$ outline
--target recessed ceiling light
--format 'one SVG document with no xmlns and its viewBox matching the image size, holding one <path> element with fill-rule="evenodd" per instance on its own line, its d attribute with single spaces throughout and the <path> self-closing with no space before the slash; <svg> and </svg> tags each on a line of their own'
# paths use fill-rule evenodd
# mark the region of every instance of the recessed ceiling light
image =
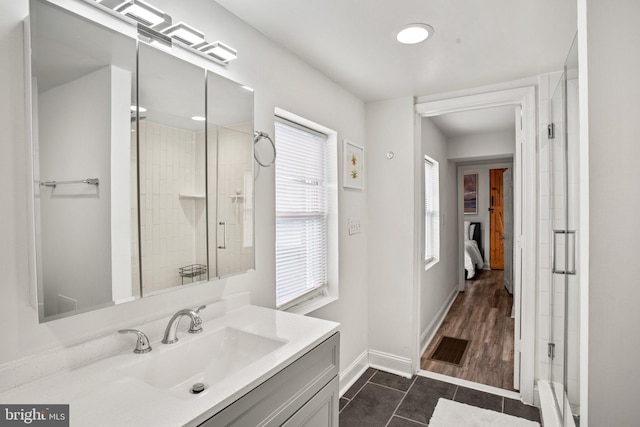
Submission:
<svg viewBox="0 0 640 427">
<path fill-rule="evenodd" d="M 425 41 L 428 37 L 434 33 L 434 29 L 430 26 L 426 24 L 410 24 L 405 26 L 398 32 L 396 37 L 399 42 L 405 44 L 414 44 L 419 43 Z"/>
<path fill-rule="evenodd" d="M 205 121 L 206 119 L 205 117 L 199 116 L 193 116 L 191 119 L 195 121 Z"/>
<path fill-rule="evenodd" d="M 146 112 L 147 110 L 147 109 L 143 107 L 139 107 L 139 112 L 142 113 Z M 131 112 L 135 112 L 136 111 L 136 107 L 135 105 L 131 105 L 130 108 Z"/>
</svg>

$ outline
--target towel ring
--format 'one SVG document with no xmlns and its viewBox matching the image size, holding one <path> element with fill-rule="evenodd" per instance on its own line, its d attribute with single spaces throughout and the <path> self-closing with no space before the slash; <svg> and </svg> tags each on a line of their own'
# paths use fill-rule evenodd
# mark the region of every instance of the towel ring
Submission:
<svg viewBox="0 0 640 427">
<path fill-rule="evenodd" d="M 273 149 L 273 158 L 271 162 L 267 164 L 268 163 L 262 163 L 256 154 L 255 149 L 254 150 L 254 158 L 259 165 L 263 167 L 269 167 L 275 163 L 276 157 L 276 148 L 274 143 L 272 139 L 269 134 L 261 131 L 254 131 L 254 137 L 253 141 L 255 146 L 261 139 L 267 139 L 270 143 Z"/>
</svg>

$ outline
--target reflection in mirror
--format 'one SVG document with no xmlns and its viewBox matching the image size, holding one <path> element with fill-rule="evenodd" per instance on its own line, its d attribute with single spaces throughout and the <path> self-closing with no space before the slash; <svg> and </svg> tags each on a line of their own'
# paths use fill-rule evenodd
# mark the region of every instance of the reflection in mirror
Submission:
<svg viewBox="0 0 640 427">
<path fill-rule="evenodd" d="M 209 233 L 210 250 L 209 255 L 209 265 L 217 265 L 218 276 L 226 276 L 249 270 L 254 268 L 254 216 L 253 133 L 253 91 L 214 73 L 207 72 L 207 114 L 208 150 L 209 162 L 218 165 L 218 174 L 208 174 L 208 203 L 210 211 L 216 211 L 218 216 L 210 216 Z"/>
<path fill-rule="evenodd" d="M 253 93 L 233 82 L 136 40 L 134 28 L 120 27 L 121 20 L 109 14 L 99 21 L 126 33 L 117 32 L 43 0 L 30 0 L 31 75 L 32 87 L 35 262 L 39 315 L 41 322 L 128 301 L 190 284 L 245 271 L 254 268 L 253 228 Z"/>
<path fill-rule="evenodd" d="M 131 220 L 130 155 L 128 142 L 131 132 L 130 109 L 135 80 L 136 41 L 43 1 L 31 0 L 30 5 L 32 72 L 34 202 L 39 313 L 41 322 L 135 298 L 140 295 L 139 288 L 132 285 L 131 243 L 132 227 Z"/>
<path fill-rule="evenodd" d="M 140 43 L 139 48 L 139 97 L 140 117 L 137 135 L 132 135 L 132 144 L 139 143 L 139 201 L 141 281 L 143 295 L 146 296 L 178 286 L 207 280 L 216 276 L 207 263 L 207 215 L 215 219 L 215 209 L 207 213 L 205 199 L 206 190 L 205 119 L 205 73 L 203 69 L 150 46 Z M 137 261 L 135 251 L 133 262 Z"/>
</svg>

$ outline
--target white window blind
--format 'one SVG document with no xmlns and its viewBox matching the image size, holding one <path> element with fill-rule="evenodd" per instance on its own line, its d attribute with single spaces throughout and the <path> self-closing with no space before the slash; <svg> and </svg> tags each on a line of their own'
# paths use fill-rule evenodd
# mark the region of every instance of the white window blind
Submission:
<svg viewBox="0 0 640 427">
<path fill-rule="evenodd" d="M 424 169 L 424 188 L 425 206 L 424 210 L 425 220 L 425 262 L 429 262 L 439 257 L 439 170 L 437 162 L 425 156 Z"/>
<path fill-rule="evenodd" d="M 275 122 L 275 141 L 277 153 L 275 166 L 276 180 L 276 304 L 280 308 L 323 292 L 327 285 L 328 241 L 328 194 L 327 167 L 328 151 L 327 136 L 283 120 Z"/>
</svg>

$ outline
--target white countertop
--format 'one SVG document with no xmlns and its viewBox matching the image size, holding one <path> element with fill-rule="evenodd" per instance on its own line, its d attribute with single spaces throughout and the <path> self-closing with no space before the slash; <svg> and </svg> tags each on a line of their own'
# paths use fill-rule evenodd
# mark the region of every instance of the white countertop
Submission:
<svg viewBox="0 0 640 427">
<path fill-rule="evenodd" d="M 212 384 L 203 392 L 197 395 L 191 394 L 187 391 L 155 388 L 140 380 L 126 375 L 122 371 L 123 367 L 148 355 L 164 345 L 157 340 L 151 342 L 152 352 L 141 355 L 134 354 L 131 349 L 81 367 L 72 369 L 23 385 L 0 394 L 0 401 L 4 404 L 70 404 L 70 426 L 179 426 L 188 424 L 195 420 L 202 421 L 218 412 L 284 368 L 338 331 L 339 324 L 332 322 L 254 306 L 247 305 L 230 311 L 223 316 L 203 322 L 204 333 L 196 335 L 179 332 L 180 341 L 174 345 L 181 345 L 226 327 L 231 327 L 247 332 L 285 341 L 283 345 L 216 384 Z"/>
</svg>

